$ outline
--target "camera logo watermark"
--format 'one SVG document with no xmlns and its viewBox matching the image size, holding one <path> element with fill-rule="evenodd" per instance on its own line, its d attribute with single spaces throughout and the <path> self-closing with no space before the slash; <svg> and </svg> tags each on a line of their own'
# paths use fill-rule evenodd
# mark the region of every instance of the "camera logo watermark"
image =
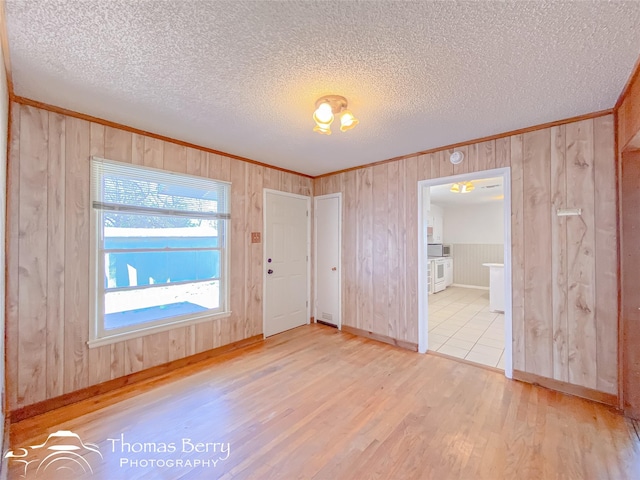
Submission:
<svg viewBox="0 0 640 480">
<path fill-rule="evenodd" d="M 98 446 L 91 443 L 83 442 L 80 436 L 70 431 L 61 430 L 49 435 L 43 444 L 7 451 L 3 457 L 14 463 L 23 464 L 24 468 L 20 478 L 37 478 L 53 471 L 64 472 L 65 476 L 76 475 L 93 474 L 92 461 L 102 460 L 103 458 Z"/>
<path fill-rule="evenodd" d="M 19 478 L 32 479 L 50 479 L 55 478 L 67 480 L 92 476 L 95 470 L 112 472 L 116 469 L 122 469 L 122 475 L 127 475 L 133 470 L 145 469 L 150 471 L 178 469 L 206 469 L 215 468 L 230 457 L 230 444 L 216 441 L 204 441 L 186 437 L 169 441 L 148 441 L 128 436 L 122 433 L 113 438 L 107 438 L 102 444 L 102 453 L 98 445 L 83 441 L 77 433 L 61 430 L 49 435 L 43 444 L 7 451 L 4 456 L 8 461 L 15 475 L 20 474 Z"/>
</svg>

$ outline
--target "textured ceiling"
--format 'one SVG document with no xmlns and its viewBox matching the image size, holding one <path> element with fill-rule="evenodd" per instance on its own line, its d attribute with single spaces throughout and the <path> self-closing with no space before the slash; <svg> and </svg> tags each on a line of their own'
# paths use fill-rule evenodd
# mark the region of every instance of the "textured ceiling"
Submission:
<svg viewBox="0 0 640 480">
<path fill-rule="evenodd" d="M 640 51 L 640 1 L 614 2 L 509 1 L 505 2 L 299 1 L 6 0 L 8 33 L 15 91 L 19 95 L 307 174 L 314 175 L 612 107 L 629 76 Z M 361 124 L 344 134 L 334 127 L 331 137 L 312 132 L 314 100 L 325 93 L 345 95 Z"/>
</svg>

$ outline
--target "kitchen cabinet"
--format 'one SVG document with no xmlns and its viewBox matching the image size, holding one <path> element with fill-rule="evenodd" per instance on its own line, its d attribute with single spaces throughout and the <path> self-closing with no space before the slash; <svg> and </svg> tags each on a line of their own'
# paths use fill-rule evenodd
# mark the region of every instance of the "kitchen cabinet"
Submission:
<svg viewBox="0 0 640 480">
<path fill-rule="evenodd" d="M 433 233 L 434 243 L 443 243 L 443 218 L 441 214 L 435 211 L 434 216 L 434 220 Z"/>
<path fill-rule="evenodd" d="M 503 313 L 505 309 L 504 280 L 504 264 L 494 263 L 483 263 L 482 265 L 490 268 L 490 304 L 489 308 L 490 312 L 499 312 Z"/>
<path fill-rule="evenodd" d="M 436 205 L 432 205 L 432 209 L 428 213 L 428 225 L 432 228 L 431 233 L 428 238 L 428 243 L 443 243 L 443 216 L 442 209 Z"/>
<path fill-rule="evenodd" d="M 453 258 L 449 257 L 445 259 L 445 287 L 451 286 L 453 283 Z"/>
</svg>

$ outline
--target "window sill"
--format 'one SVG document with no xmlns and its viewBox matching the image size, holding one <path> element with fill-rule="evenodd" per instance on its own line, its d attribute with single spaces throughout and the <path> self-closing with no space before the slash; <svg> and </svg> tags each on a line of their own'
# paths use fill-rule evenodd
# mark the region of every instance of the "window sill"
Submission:
<svg viewBox="0 0 640 480">
<path fill-rule="evenodd" d="M 86 343 L 90 349 L 112 344 L 131 339 L 143 337 L 153 334 L 171 330 L 178 328 L 197 324 L 212 320 L 230 317 L 232 312 L 231 311 L 214 314 L 209 314 L 205 316 L 178 321 L 170 323 L 143 328 L 114 335 L 105 336 L 100 338 L 91 339 Z"/>
</svg>

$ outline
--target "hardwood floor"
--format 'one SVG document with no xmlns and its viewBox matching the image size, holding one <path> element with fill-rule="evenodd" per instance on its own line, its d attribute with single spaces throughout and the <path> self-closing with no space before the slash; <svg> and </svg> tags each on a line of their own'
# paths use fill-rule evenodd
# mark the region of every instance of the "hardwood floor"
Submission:
<svg viewBox="0 0 640 480">
<path fill-rule="evenodd" d="M 97 444 L 104 459 L 90 451 L 83 455 L 95 472 L 92 479 L 365 479 L 553 479 L 640 479 L 640 442 L 630 422 L 609 407 L 504 378 L 501 374 L 432 355 L 421 355 L 318 325 L 311 324 L 156 379 L 14 424 L 11 428 L 11 448 L 42 444 L 50 433 L 68 429 L 86 441 Z M 25 465 L 12 460 L 9 478 L 18 478 Z M 85 478 L 49 468 L 51 478 Z M 152 460 L 164 462 L 165 466 L 141 467 Z M 174 444 L 176 452 L 160 452 L 163 442 L 168 450 Z M 191 451 L 198 442 L 209 445 L 200 446 L 201 454 Z M 215 466 L 195 462 L 220 459 Z M 126 450 L 147 450 L 136 454 Z"/>
</svg>

